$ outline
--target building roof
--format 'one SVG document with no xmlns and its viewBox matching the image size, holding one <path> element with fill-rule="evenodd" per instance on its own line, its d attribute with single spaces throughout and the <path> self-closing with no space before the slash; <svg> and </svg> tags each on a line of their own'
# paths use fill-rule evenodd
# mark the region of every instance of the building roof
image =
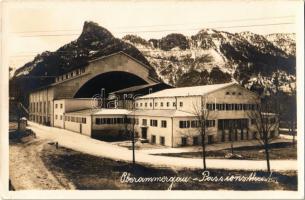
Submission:
<svg viewBox="0 0 305 200">
<path fill-rule="evenodd" d="M 131 115 L 142 116 L 161 117 L 194 117 L 195 115 L 191 113 L 178 110 L 141 110 L 131 111 L 124 109 L 82 109 L 84 110 L 80 110 L 66 113 L 68 115 L 81 115 L 85 116 L 96 115 Z"/>
<path fill-rule="evenodd" d="M 167 89 L 157 92 L 140 97 L 139 98 L 139 99 L 152 98 L 171 97 L 184 96 L 195 96 L 204 95 L 229 86 L 237 84 L 238 83 L 232 82 L 228 83 L 222 84 L 217 84 L 200 86 L 184 87 Z"/>
<path fill-rule="evenodd" d="M 84 110 L 80 110 L 66 113 L 68 115 L 125 115 L 130 113 L 131 111 L 124 109 L 82 109 Z"/>
<path fill-rule="evenodd" d="M 127 88 L 122 89 L 117 91 L 112 92 L 109 94 L 120 93 L 132 92 L 149 87 L 151 87 L 155 85 L 159 84 L 161 83 L 154 83 L 150 84 L 147 84 L 134 86 Z"/>
<path fill-rule="evenodd" d="M 137 110 L 130 113 L 129 113 L 130 115 L 143 116 L 160 117 L 194 117 L 195 115 L 191 113 L 178 110 Z"/>
</svg>

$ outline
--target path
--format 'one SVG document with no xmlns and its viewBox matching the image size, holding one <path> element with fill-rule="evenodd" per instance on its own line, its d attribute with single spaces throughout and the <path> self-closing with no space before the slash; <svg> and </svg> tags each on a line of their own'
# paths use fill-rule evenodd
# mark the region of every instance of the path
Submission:
<svg viewBox="0 0 305 200">
<path fill-rule="evenodd" d="M 29 128 L 33 130 L 38 137 L 59 142 L 60 147 L 61 146 L 92 155 L 99 156 L 115 160 L 128 161 L 132 161 L 132 152 L 126 148 L 117 146 L 110 143 L 105 142 L 93 139 L 89 137 L 63 129 L 52 127 L 48 127 L 29 122 Z M 188 168 L 198 169 L 202 168 L 202 159 L 160 156 L 154 155 L 149 155 L 139 151 L 136 152 L 136 159 L 137 163 L 147 164 L 159 167 Z M 254 160 L 235 160 L 213 159 L 208 159 L 206 160 L 208 168 L 225 169 L 254 170 L 266 170 L 266 163 L 264 160 L 260 161 Z M 283 170 L 297 170 L 297 160 L 271 160 L 271 169 L 276 171 Z"/>
<path fill-rule="evenodd" d="M 48 140 L 40 139 L 42 140 L 33 140 L 25 143 L 11 144 L 9 148 L 9 153 L 10 165 L 9 170 L 11 182 L 15 190 L 32 190 L 30 189 L 47 190 L 72 189 L 75 187 L 69 183 L 63 178 L 59 180 L 47 169 L 41 159 L 40 154 L 44 144 L 46 144 Z"/>
</svg>

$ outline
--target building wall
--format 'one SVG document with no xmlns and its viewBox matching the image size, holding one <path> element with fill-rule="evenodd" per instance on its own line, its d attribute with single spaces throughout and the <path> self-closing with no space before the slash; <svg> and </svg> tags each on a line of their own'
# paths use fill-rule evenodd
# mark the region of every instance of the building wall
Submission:
<svg viewBox="0 0 305 200">
<path fill-rule="evenodd" d="M 139 120 L 139 124 L 136 125 L 136 133 L 137 131 L 139 137 L 143 137 L 142 132 L 142 130 L 143 128 L 147 128 L 147 138 L 150 143 L 152 143 L 152 138 L 153 134 L 156 138 L 156 140 L 155 144 L 162 145 L 161 142 L 161 138 L 159 137 L 164 137 L 165 141 L 165 146 L 172 146 L 172 118 L 168 117 L 163 117 L 145 116 L 139 116 L 135 117 Z M 157 126 L 151 126 L 150 121 L 151 120 L 157 120 Z M 166 121 L 166 128 L 160 126 L 163 124 L 161 123 L 162 119 L 164 121 Z M 147 121 L 147 125 L 143 125 L 143 119 L 146 119 Z"/>
<path fill-rule="evenodd" d="M 30 120 L 35 122 L 38 123 L 48 125 L 53 125 L 53 106 L 54 92 L 54 88 L 50 87 L 45 89 L 39 90 L 34 92 L 29 95 L 29 112 Z"/>
<path fill-rule="evenodd" d="M 68 130 L 69 130 L 82 134 L 86 135 L 90 137 L 91 135 L 92 125 L 91 116 L 80 115 L 76 115 L 72 114 L 74 115 L 65 115 L 64 119 L 64 128 Z M 78 118 L 82 120 L 78 120 L 72 121 L 71 119 L 73 116 L 76 120 Z M 86 119 L 85 122 L 83 121 L 84 117 Z"/>
<path fill-rule="evenodd" d="M 174 135 L 173 140 L 173 147 L 177 147 L 182 146 L 182 139 L 183 137 L 187 139 L 187 146 L 192 145 L 194 145 L 193 137 L 198 137 L 198 145 L 200 145 L 202 140 L 201 139 L 200 128 L 191 128 L 193 127 L 187 128 L 180 128 L 179 125 L 180 121 L 189 121 L 196 120 L 196 118 L 194 117 L 179 117 L 173 119 L 173 131 Z M 216 125 L 213 127 L 208 127 L 206 131 L 206 134 L 205 143 L 208 143 L 208 135 L 212 135 L 213 139 L 213 142 L 217 142 L 217 127 Z"/>
<path fill-rule="evenodd" d="M 63 76 L 63 80 L 61 80 L 61 75 L 59 81 L 55 83 L 61 86 L 62 90 L 58 90 L 56 96 L 59 98 L 69 98 L 73 97 L 80 88 L 87 82 L 93 78 L 101 74 L 109 72 L 127 72 L 136 75 L 144 80 L 148 83 L 155 83 L 156 81 L 149 78 L 149 69 L 143 65 L 122 53 L 119 53 L 114 55 L 100 59 L 97 59 L 89 63 L 89 65 L 80 69 L 80 70 L 84 69 L 84 71 L 80 71 L 79 76 L 74 76 L 70 78 L 65 79 L 65 75 Z"/>
<path fill-rule="evenodd" d="M 79 110 L 86 109 L 94 108 L 98 103 L 98 101 L 90 99 L 62 99 L 58 100 L 54 100 L 54 126 L 57 127 L 64 128 L 65 125 L 64 118 L 65 113 Z"/>
<path fill-rule="evenodd" d="M 64 121 L 65 105 L 65 100 L 54 100 L 54 127 L 64 128 Z"/>
</svg>

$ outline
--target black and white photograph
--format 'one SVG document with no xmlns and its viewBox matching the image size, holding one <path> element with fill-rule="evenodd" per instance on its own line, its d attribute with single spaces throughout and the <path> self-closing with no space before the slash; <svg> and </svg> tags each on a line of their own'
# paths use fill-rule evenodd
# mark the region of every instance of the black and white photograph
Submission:
<svg viewBox="0 0 305 200">
<path fill-rule="evenodd" d="M 304 3 L 300 0 L 272 1 L 214 1 L 210 0 L 192 1 L 144 1 L 139 0 L 101 1 L 8 1 L 1 1 L 1 168 L 1 197 L 5 199 L 217 199 L 279 199 L 283 198 L 304 199 Z"/>
</svg>

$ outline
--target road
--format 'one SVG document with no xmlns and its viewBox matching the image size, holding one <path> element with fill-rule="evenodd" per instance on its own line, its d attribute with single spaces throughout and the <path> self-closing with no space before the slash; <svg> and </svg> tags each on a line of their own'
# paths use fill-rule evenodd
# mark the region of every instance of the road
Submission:
<svg viewBox="0 0 305 200">
<path fill-rule="evenodd" d="M 63 177 L 60 177 L 60 180 L 49 171 L 46 167 L 41 159 L 40 154 L 44 144 L 45 144 L 49 141 L 44 139 L 35 140 L 29 141 L 25 144 L 18 144 L 10 145 L 9 154 L 10 163 L 9 172 L 11 183 L 15 190 L 53 190 L 74 189 L 75 187 L 67 180 Z"/>
<path fill-rule="evenodd" d="M 132 154 L 131 150 L 106 142 L 93 139 L 87 136 L 66 130 L 54 127 L 48 127 L 29 122 L 29 128 L 33 130 L 38 138 L 50 140 L 58 142 L 60 146 L 61 146 L 92 155 L 99 156 L 115 160 L 132 162 Z M 189 158 L 173 157 L 150 155 L 145 153 L 140 150 L 136 150 L 136 162 L 139 163 L 146 164 L 158 167 L 171 167 L 177 169 L 185 168 L 198 169 L 202 168 L 202 159 Z M 254 170 L 266 170 L 266 161 L 262 160 L 235 160 L 213 159 L 206 159 L 207 167 L 215 169 Z M 297 160 L 271 160 L 271 169 L 274 171 L 297 170 Z"/>
</svg>

